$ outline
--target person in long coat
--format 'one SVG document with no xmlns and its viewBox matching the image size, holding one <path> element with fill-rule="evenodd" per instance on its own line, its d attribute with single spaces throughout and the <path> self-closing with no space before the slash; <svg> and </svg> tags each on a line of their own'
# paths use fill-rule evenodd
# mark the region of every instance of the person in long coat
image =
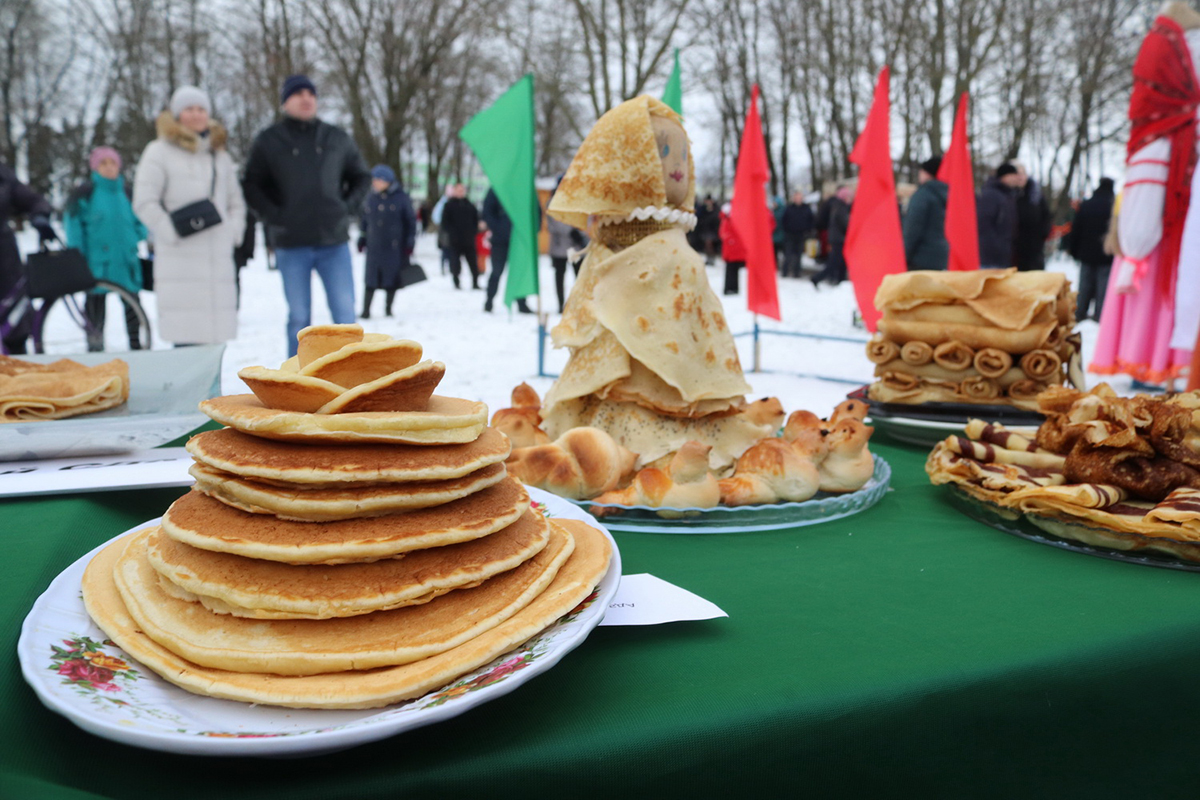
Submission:
<svg viewBox="0 0 1200 800">
<path fill-rule="evenodd" d="M 1015 263 L 1014 248 L 1017 225 L 1016 193 L 1020 185 L 1020 179 L 1017 168 L 1010 163 L 1005 163 L 999 166 L 994 174 L 983 186 L 977 199 L 977 216 L 980 260 L 981 268 L 1009 268 Z"/>
<path fill-rule="evenodd" d="M 1081 320 L 1090 318 L 1100 320 L 1114 257 L 1105 250 L 1105 241 L 1108 235 L 1115 200 L 1114 181 L 1106 177 L 1100 180 L 1098 187 L 1092 196 L 1082 203 L 1073 220 L 1069 242 L 1069 254 L 1080 263 L 1076 318 Z M 1094 313 L 1089 313 L 1094 302 Z"/>
<path fill-rule="evenodd" d="M 156 119 L 158 138 L 146 146 L 135 171 L 133 210 L 151 232 L 155 248 L 155 278 L 160 336 L 176 345 L 220 343 L 237 337 L 237 291 L 233 251 L 243 237 L 246 209 L 233 161 L 226 149 L 226 128 L 210 120 L 211 102 L 206 92 L 194 86 L 183 86 L 173 93 L 168 109 Z M 209 197 L 221 218 L 222 222 L 187 236 L 180 236 L 172 222 L 170 212 Z"/>
<path fill-rule="evenodd" d="M 911 198 L 903 222 L 903 235 L 908 270 L 945 270 L 948 264 L 949 246 L 945 234 L 945 219 L 949 185 L 936 178 L 942 158 L 935 155 L 921 164 L 918 176 L 918 188 Z"/>
<path fill-rule="evenodd" d="M 1017 227 L 1014 248 L 1015 263 L 1020 271 L 1045 270 L 1045 245 L 1053 226 L 1053 220 L 1045 193 L 1040 185 L 1034 179 L 1029 177 L 1023 165 L 1015 163 L 1019 178 L 1016 207 L 1017 211 Z"/>
<path fill-rule="evenodd" d="M 14 233 L 9 224 L 10 220 L 21 215 L 27 215 L 39 234 L 39 239 L 43 242 L 57 238 L 48 220 L 53 210 L 48 201 L 17 178 L 16 174 L 6 165 L 0 162 L 0 298 L 6 296 L 23 276 L 23 264 Z M 26 353 L 28 337 L 32 318 L 28 311 L 18 320 L 10 320 L 14 327 L 3 339 L 4 352 L 17 355 Z"/>
<path fill-rule="evenodd" d="M 393 314 L 393 303 L 396 291 L 402 287 L 401 274 L 408 267 L 415 243 L 417 220 L 410 198 L 397 181 L 394 171 L 390 167 L 380 164 L 371 169 L 373 192 L 364 201 L 361 225 L 360 250 L 365 250 L 366 258 L 364 280 L 365 291 L 361 318 L 370 320 L 370 310 L 375 290 L 385 291 L 385 314 L 390 318 Z"/>
<path fill-rule="evenodd" d="M 123 177 L 120 173 L 121 161 L 119 154 L 111 147 L 96 147 L 89 156 L 90 178 L 73 191 L 66 205 L 64 219 L 68 246 L 79 248 L 96 278 L 114 283 L 136 295 L 143 287 L 138 245 L 147 235 L 147 230 L 134 214 Z M 88 294 L 85 303 L 85 312 L 92 326 L 87 343 L 89 351 L 104 350 L 104 332 L 108 291 L 99 288 Z M 130 350 L 142 349 L 144 343 L 140 341 L 138 319 L 133 308 L 125 302 L 125 320 Z"/>
</svg>

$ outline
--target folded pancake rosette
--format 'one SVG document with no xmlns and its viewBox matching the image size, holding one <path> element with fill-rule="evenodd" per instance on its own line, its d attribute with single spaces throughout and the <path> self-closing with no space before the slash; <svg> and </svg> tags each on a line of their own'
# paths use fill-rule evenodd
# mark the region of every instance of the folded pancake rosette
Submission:
<svg viewBox="0 0 1200 800">
<path fill-rule="evenodd" d="M 485 406 L 431 394 L 445 368 L 423 359 L 418 343 L 365 334 L 357 325 L 311 327 L 302 332 L 298 355 L 277 369 L 251 368 L 240 373 L 256 394 L 205 402 L 204 410 L 232 427 L 200 433 L 188 442 L 195 488 L 168 508 L 160 525 L 114 542 L 92 561 L 84 576 L 84 602 L 96 622 L 118 645 L 167 680 L 200 694 L 258 703 L 317 708 L 367 708 L 413 698 L 485 663 L 542 631 L 588 595 L 607 571 L 610 549 L 604 534 L 584 524 L 550 522 L 531 505 L 528 492 L 505 469 L 512 446 L 502 432 L 487 428 Z"/>
<path fill-rule="evenodd" d="M 43 366 L 0 355 L 0 417 L 0 422 L 13 422 L 60 419 L 93 413 L 119 406 L 127 401 L 130 387 L 128 364 L 119 358 L 90 368 L 66 358 Z"/>
</svg>

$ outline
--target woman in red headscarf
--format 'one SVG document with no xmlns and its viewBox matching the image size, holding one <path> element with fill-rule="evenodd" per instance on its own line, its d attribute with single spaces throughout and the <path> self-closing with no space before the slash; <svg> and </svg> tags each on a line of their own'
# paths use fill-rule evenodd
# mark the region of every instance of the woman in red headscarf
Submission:
<svg viewBox="0 0 1200 800">
<path fill-rule="evenodd" d="M 1200 278 L 1200 216 L 1190 222 L 1198 230 L 1186 237 L 1197 156 L 1197 108 L 1200 104 L 1200 83 L 1191 52 L 1200 45 L 1200 15 L 1181 3 L 1171 3 L 1155 20 L 1142 45 L 1133 69 L 1134 88 L 1129 111 L 1132 127 L 1128 148 L 1126 180 L 1118 218 L 1119 254 L 1115 260 L 1095 354 L 1088 371 L 1101 374 L 1125 373 L 1140 381 L 1162 383 L 1182 375 L 1189 363 L 1196 328 L 1185 323 L 1176 331 L 1176 295 L 1180 274 Z M 1193 333 L 1182 348 L 1178 337 L 1185 328 Z"/>
</svg>

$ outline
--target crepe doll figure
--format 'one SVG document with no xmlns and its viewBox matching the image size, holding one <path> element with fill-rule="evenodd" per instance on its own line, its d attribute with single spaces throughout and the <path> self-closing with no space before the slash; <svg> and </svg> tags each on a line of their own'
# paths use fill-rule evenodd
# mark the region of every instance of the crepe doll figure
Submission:
<svg viewBox="0 0 1200 800">
<path fill-rule="evenodd" d="M 674 451 L 692 438 L 714 446 L 709 458 L 714 467 L 727 465 L 763 433 L 749 434 L 769 423 L 748 421 L 741 413 L 749 386 L 744 379 L 736 348 L 719 300 L 710 287 L 702 258 L 688 245 L 686 235 L 694 226 L 694 170 L 689 141 L 677 114 L 660 101 L 643 95 L 617 106 L 601 117 L 580 147 L 548 207 L 550 216 L 587 232 L 592 240 L 559 324 L 551 332 L 555 345 L 572 350 L 567 366 L 546 396 L 542 414 L 545 431 L 554 439 L 572 427 L 601 427 L 639 456 L 639 468 Z M 715 415 L 725 420 L 710 431 L 697 433 L 696 428 L 716 423 Z"/>
<path fill-rule="evenodd" d="M 1157 383 L 1172 381 L 1186 370 L 1200 323 L 1200 204 L 1191 203 L 1197 176 L 1197 107 L 1200 102 L 1200 79 L 1194 54 L 1200 54 L 1200 15 L 1182 3 L 1169 3 L 1156 18 L 1141 47 L 1133 69 L 1134 85 L 1130 104 L 1131 136 L 1128 145 L 1125 189 L 1117 222 L 1119 253 L 1114 260 L 1094 358 L 1088 370 L 1100 374 L 1130 374 L 1135 380 Z"/>
</svg>

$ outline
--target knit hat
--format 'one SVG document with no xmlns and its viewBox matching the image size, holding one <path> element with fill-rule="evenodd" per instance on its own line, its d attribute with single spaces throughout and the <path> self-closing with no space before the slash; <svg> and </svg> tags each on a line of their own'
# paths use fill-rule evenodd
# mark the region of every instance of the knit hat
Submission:
<svg viewBox="0 0 1200 800">
<path fill-rule="evenodd" d="M 314 95 L 318 94 L 316 88 L 312 81 L 305 75 L 299 74 L 288 76 L 285 80 L 281 92 L 280 105 L 284 104 L 291 95 L 298 91 L 305 89 L 310 90 Z"/>
<path fill-rule="evenodd" d="M 385 180 L 391 183 L 395 182 L 396 178 L 394 171 L 389 167 L 383 164 L 377 164 L 371 170 L 371 178 Z"/>
<path fill-rule="evenodd" d="M 169 104 L 170 113 L 177 118 L 184 109 L 193 106 L 203 107 L 205 111 L 211 114 L 211 103 L 208 93 L 197 87 L 188 85 L 179 87 L 172 95 Z"/>
<path fill-rule="evenodd" d="M 1103 191 L 1112 192 L 1114 189 L 1114 183 L 1113 179 L 1107 177 L 1103 177 L 1099 180 L 1098 191 Z"/>
<path fill-rule="evenodd" d="M 121 167 L 122 161 L 120 156 L 115 149 L 105 146 L 101 146 L 93 149 L 89 155 L 88 160 L 89 168 L 93 170 L 97 169 L 101 161 L 107 159 L 111 159 L 116 162 L 118 169 Z"/>
<path fill-rule="evenodd" d="M 942 156 L 938 155 L 934 155 L 919 165 L 921 169 L 934 178 L 937 178 L 942 160 Z"/>
<path fill-rule="evenodd" d="M 1018 173 L 1018 169 L 1010 162 L 1005 162 L 998 167 L 995 174 L 995 177 L 1002 178 L 1009 175 Z"/>
</svg>

